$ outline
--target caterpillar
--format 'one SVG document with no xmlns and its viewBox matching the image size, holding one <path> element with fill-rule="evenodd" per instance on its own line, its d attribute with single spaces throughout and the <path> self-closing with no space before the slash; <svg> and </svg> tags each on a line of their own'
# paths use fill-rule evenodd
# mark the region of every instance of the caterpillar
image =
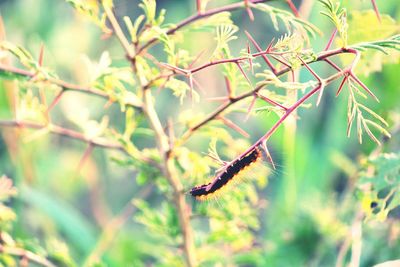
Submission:
<svg viewBox="0 0 400 267">
<path fill-rule="evenodd" d="M 225 186 L 234 179 L 237 174 L 238 174 L 247 167 L 258 160 L 261 156 L 262 153 L 258 147 L 256 147 L 252 150 L 249 153 L 233 162 L 228 166 L 226 167 L 224 171 L 219 174 L 214 178 L 212 182 L 198 186 L 193 187 L 189 192 L 195 199 L 199 200 L 203 200 L 208 198 L 213 195 L 219 190 Z"/>
</svg>

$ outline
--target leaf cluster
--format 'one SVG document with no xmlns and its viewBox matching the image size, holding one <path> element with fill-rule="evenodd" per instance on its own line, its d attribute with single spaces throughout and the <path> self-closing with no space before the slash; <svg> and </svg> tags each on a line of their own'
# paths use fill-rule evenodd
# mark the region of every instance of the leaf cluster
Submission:
<svg viewBox="0 0 400 267">
<path fill-rule="evenodd" d="M 358 183 L 358 190 L 359 188 L 358 196 L 360 199 L 363 209 L 366 214 L 368 220 L 372 220 L 385 221 L 390 214 L 391 211 L 400 206 L 400 153 L 382 153 L 375 156 L 370 156 L 364 164 Z"/>
</svg>

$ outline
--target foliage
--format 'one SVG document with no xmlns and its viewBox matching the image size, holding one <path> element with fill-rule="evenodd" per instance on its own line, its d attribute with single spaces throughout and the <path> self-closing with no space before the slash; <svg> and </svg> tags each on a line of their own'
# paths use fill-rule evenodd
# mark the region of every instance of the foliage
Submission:
<svg viewBox="0 0 400 267">
<path fill-rule="evenodd" d="M 16 27 L 17 19 L 10 15 L 20 11 L 18 4 L 10 4 L 10 13 L 5 15 L 5 30 L 0 22 L 0 124 L 2 137 L 0 145 L 0 172 L 9 175 L 0 178 L 0 265 L 89 266 L 341 266 L 348 263 L 357 266 L 369 266 L 399 255 L 399 220 L 396 212 L 400 204 L 400 157 L 397 144 L 399 119 L 397 82 L 399 53 L 400 48 L 399 23 L 389 15 L 381 13 L 379 19 L 372 10 L 361 10 L 353 1 L 340 4 L 331 0 L 321 0 L 317 7 L 322 10 L 309 20 L 294 15 L 281 4 L 267 1 L 240 1 L 221 6 L 217 1 L 196 1 L 197 12 L 183 20 L 182 8 L 192 2 L 141 0 L 133 12 L 126 12 L 123 1 L 42 1 L 30 5 L 37 12 L 49 5 L 38 21 L 32 20 L 32 27 L 41 37 L 20 38 L 29 28 Z M 190 196 L 190 188 L 208 183 L 255 148 L 262 149 L 263 160 L 244 169 L 206 201 L 200 202 Z M 246 13 L 253 22 L 251 28 L 240 16 Z M 343 121 L 347 105 L 347 140 Z M 393 0 L 382 6 L 399 8 Z M 353 128 L 358 132 L 356 140 L 350 135 Z M 378 232 L 372 229 L 377 222 L 382 226 Z M 272 21 L 269 29 L 262 21 Z M 347 102 L 342 97 L 347 86 Z M 380 244 L 389 239 L 392 246 Z M 73 48 L 76 42 L 83 52 Z M 20 15 L 22 22 L 30 18 Z M 358 246 L 364 239 L 367 246 Z"/>
<path fill-rule="evenodd" d="M 359 185 L 360 191 L 359 195 L 361 199 L 362 207 L 365 211 L 368 219 L 374 218 L 383 221 L 386 219 L 389 213 L 400 205 L 399 193 L 400 185 L 400 155 L 393 153 L 384 153 L 374 157 L 372 155 L 367 161 L 360 175 Z"/>
</svg>

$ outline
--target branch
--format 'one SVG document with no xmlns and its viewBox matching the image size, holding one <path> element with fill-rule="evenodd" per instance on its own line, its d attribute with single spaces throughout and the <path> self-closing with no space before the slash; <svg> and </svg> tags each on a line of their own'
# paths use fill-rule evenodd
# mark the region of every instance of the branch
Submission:
<svg viewBox="0 0 400 267">
<path fill-rule="evenodd" d="M 252 96 L 264 87 L 264 85 L 257 87 L 253 90 L 238 96 L 229 98 L 229 100 L 220 106 L 213 112 L 210 114 L 200 122 L 194 126 L 188 129 L 182 136 L 179 142 L 183 142 L 187 140 L 193 133 L 194 132 L 209 122 L 214 119 L 229 107 L 235 103 L 239 101 L 248 97 Z"/>
<path fill-rule="evenodd" d="M 190 210 L 186 202 L 182 184 L 178 177 L 175 165 L 175 160 L 173 156 L 173 147 L 171 147 L 166 134 L 162 126 L 159 118 L 154 108 L 151 92 L 150 90 L 143 90 L 144 104 L 143 110 L 150 123 L 152 129 L 154 130 L 159 151 L 160 154 L 163 158 L 162 170 L 164 175 L 173 189 L 173 195 L 174 203 L 177 209 L 183 241 L 183 244 L 186 262 L 188 267 L 197 266 L 195 256 L 195 249 L 193 235 L 190 223 Z"/>
<path fill-rule="evenodd" d="M 185 200 L 185 196 L 183 192 L 183 186 L 178 177 L 174 159 L 172 156 L 172 149 L 169 143 L 168 138 L 162 126 L 154 105 L 150 89 L 146 91 L 146 85 L 142 77 L 138 77 L 139 82 L 143 92 L 143 111 L 155 133 L 158 149 L 163 161 L 163 165 L 160 165 L 161 170 L 171 186 L 174 192 L 173 196 L 179 219 L 183 240 L 183 244 L 186 262 L 189 267 L 196 266 L 194 242 L 188 212 L 189 208 Z M 111 9 L 103 2 L 103 6 L 107 17 L 117 37 L 125 50 L 128 59 L 132 65 L 132 69 L 134 73 L 137 73 L 137 63 L 134 59 L 135 56 L 127 39 L 123 33 Z"/>
<path fill-rule="evenodd" d="M 188 69 L 184 69 L 165 63 L 160 63 L 160 65 L 170 70 L 171 70 L 177 74 L 188 75 L 193 74 L 197 72 L 212 66 L 223 64 L 231 63 L 240 64 L 241 61 L 245 61 L 250 60 L 254 58 L 262 56 L 266 61 L 268 65 L 274 74 L 278 73 L 275 68 L 270 61 L 266 57 L 266 55 L 271 55 L 280 56 L 285 54 L 292 53 L 291 51 L 285 52 L 275 52 L 268 50 L 264 50 L 266 51 L 262 51 L 255 53 L 250 54 L 247 56 L 238 57 L 234 58 L 222 59 L 211 61 L 200 66 Z"/>
<path fill-rule="evenodd" d="M 205 118 L 201 121 L 187 130 L 182 136 L 180 142 L 184 142 L 197 130 L 209 122 L 214 119 L 232 105 L 237 102 L 248 97 L 252 96 L 263 88 L 266 85 L 259 85 L 251 91 L 238 96 L 229 98 L 229 100 L 218 107 L 215 111 L 211 113 Z M 325 51 L 320 53 L 315 61 L 309 63 L 313 63 L 319 61 L 325 60 L 330 57 L 333 56 L 344 53 L 350 53 L 354 54 L 356 52 L 343 47 L 339 49 Z M 286 73 L 292 70 L 290 67 L 286 67 L 276 73 L 277 77 L 281 76 Z M 278 106 L 282 108 L 281 105 L 274 104 Z M 305 61 L 300 64 L 304 65 Z M 229 62 L 229 59 L 224 60 Z M 262 53 L 255 53 L 260 55 Z M 355 61 L 353 64 L 357 63 Z"/>
<path fill-rule="evenodd" d="M 67 137 L 78 140 L 80 140 L 93 146 L 103 147 L 106 148 L 120 150 L 125 152 L 124 148 L 118 143 L 110 142 L 104 139 L 99 137 L 91 138 L 86 137 L 85 135 L 79 132 L 69 129 L 68 129 L 52 124 L 45 125 L 34 122 L 27 121 L 5 120 L 0 122 L 0 126 L 7 127 L 28 128 L 40 130 L 43 129 L 47 129 L 51 133 Z"/>
<path fill-rule="evenodd" d="M 27 121 L 7 120 L 0 121 L 0 127 L 8 127 L 27 128 L 41 130 L 48 130 L 48 132 L 73 139 L 82 141 L 86 143 L 90 146 L 95 146 L 110 149 L 118 150 L 128 155 L 132 156 L 127 149 L 126 149 L 120 144 L 116 142 L 111 142 L 103 138 L 99 137 L 89 138 L 82 133 L 76 131 L 52 124 L 46 124 L 46 125 L 34 122 Z M 160 170 L 162 169 L 159 164 L 159 163 L 150 158 L 147 157 L 140 153 L 136 153 L 134 157 L 143 162 L 150 164 Z"/>
<path fill-rule="evenodd" d="M 6 254 L 13 256 L 19 257 L 22 259 L 26 259 L 30 262 L 43 266 L 48 267 L 56 267 L 56 265 L 55 265 L 45 258 L 38 255 L 30 251 L 21 248 L 15 247 L 10 247 L 0 244 L 0 252 Z"/>
<path fill-rule="evenodd" d="M 351 70 L 347 69 L 349 70 L 345 70 L 338 72 L 323 80 L 313 89 L 306 94 L 297 101 L 290 107 L 286 111 L 282 117 L 272 126 L 269 131 L 245 151 L 230 162 L 220 171 L 223 173 L 227 167 L 228 167 L 234 162 L 245 156 L 256 147 L 261 146 L 266 143 L 269 138 L 286 119 L 302 104 L 317 92 L 321 90 L 323 86 L 328 84 L 334 81 L 343 75 Z M 217 182 L 217 179 L 213 180 Z"/>
<path fill-rule="evenodd" d="M 239 2 L 228 5 L 208 10 L 200 13 L 196 13 L 196 14 L 189 17 L 177 24 L 177 25 L 166 32 L 167 35 L 170 35 L 174 33 L 178 30 L 196 21 L 222 12 L 231 11 L 241 8 L 245 8 L 246 7 L 244 1 Z M 137 54 L 139 54 L 145 49 L 156 42 L 158 40 L 157 38 L 153 38 L 140 47 L 137 51 Z M 266 2 L 271 1 L 269 0 L 250 0 L 248 1 L 254 4 Z"/>
<path fill-rule="evenodd" d="M 125 36 L 113 12 L 108 4 L 105 3 L 107 2 L 103 0 L 102 3 L 106 16 L 108 19 L 115 34 L 120 42 L 126 53 L 127 57 L 131 60 L 135 57 L 133 48 L 128 40 Z"/>
<path fill-rule="evenodd" d="M 97 96 L 105 99 L 112 100 L 108 94 L 101 90 L 84 86 L 73 84 L 59 79 L 51 78 L 47 78 L 45 81 L 58 86 L 62 88 L 63 92 L 68 91 L 75 91 L 84 93 Z M 29 78 L 34 78 L 37 74 L 33 72 L 6 65 L 0 63 L 0 71 L 15 74 Z M 141 108 L 141 103 L 127 102 L 126 105 L 131 106 L 137 108 Z"/>
</svg>

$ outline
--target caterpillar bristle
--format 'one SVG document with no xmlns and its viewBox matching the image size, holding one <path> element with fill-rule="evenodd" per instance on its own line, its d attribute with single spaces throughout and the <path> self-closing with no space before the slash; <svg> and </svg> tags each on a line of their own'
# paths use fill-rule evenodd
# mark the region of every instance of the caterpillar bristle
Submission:
<svg viewBox="0 0 400 267">
<path fill-rule="evenodd" d="M 192 188 L 189 193 L 197 200 L 202 201 L 210 199 L 222 194 L 222 190 L 226 188 L 228 184 L 233 183 L 237 183 L 241 180 L 239 176 L 244 170 L 255 162 L 260 158 L 262 154 L 259 148 L 256 147 L 246 155 L 238 159 L 226 167 L 226 169 L 214 178 L 212 182 L 198 186 Z"/>
</svg>

